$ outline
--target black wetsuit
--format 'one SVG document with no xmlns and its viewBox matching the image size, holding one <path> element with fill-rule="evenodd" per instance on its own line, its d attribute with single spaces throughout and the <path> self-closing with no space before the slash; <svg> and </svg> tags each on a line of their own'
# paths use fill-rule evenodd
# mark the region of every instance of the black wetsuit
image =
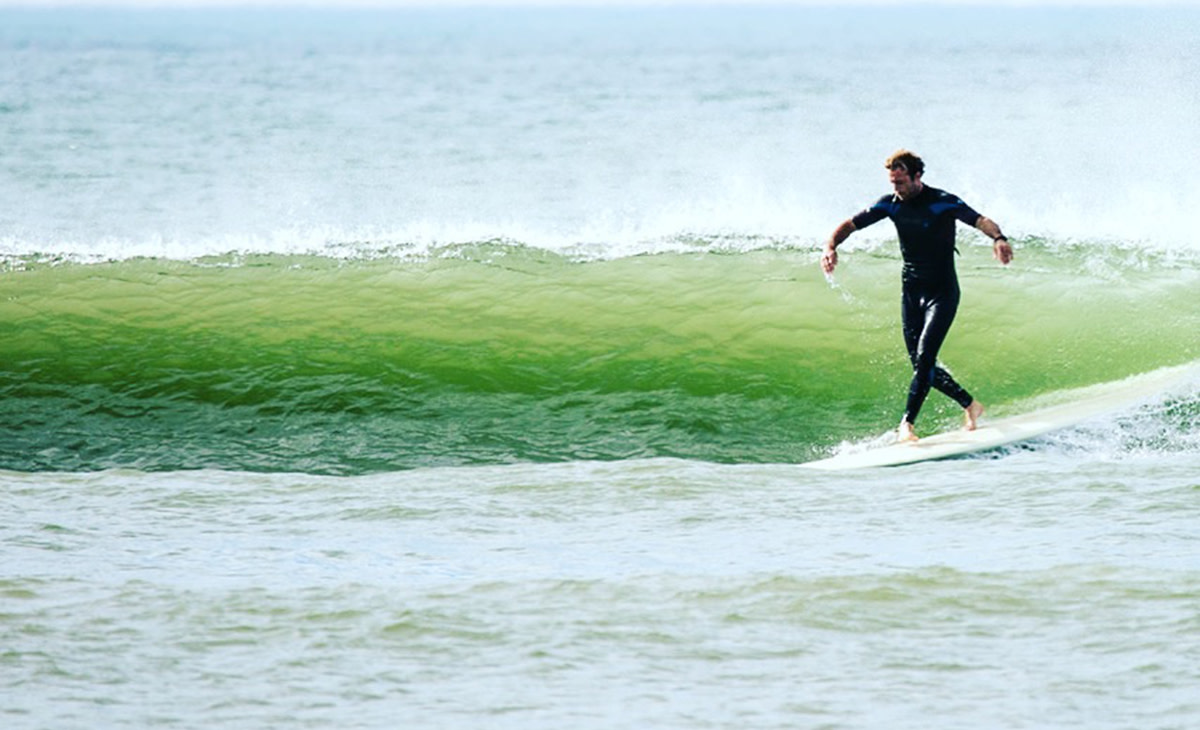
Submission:
<svg viewBox="0 0 1200 730">
<path fill-rule="evenodd" d="M 956 196 L 926 185 L 917 196 L 903 201 L 893 195 L 886 195 L 851 219 L 857 230 L 889 217 L 896 226 L 904 263 L 902 273 L 902 312 L 904 337 L 914 371 L 910 386 L 904 419 L 914 424 L 931 387 L 943 392 L 965 409 L 974 399 L 937 362 L 937 354 L 954 319 L 960 298 L 960 292 L 954 263 L 956 220 L 975 226 L 981 216 Z"/>
</svg>

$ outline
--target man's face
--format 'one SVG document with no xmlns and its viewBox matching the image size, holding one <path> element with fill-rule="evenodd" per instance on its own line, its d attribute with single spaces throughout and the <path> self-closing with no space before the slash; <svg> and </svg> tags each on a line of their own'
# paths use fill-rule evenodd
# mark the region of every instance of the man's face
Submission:
<svg viewBox="0 0 1200 730">
<path fill-rule="evenodd" d="M 896 194 L 901 200 L 905 200 L 919 192 L 921 186 L 920 179 L 920 175 L 912 176 L 902 167 L 896 166 L 889 169 L 889 178 Z"/>
</svg>

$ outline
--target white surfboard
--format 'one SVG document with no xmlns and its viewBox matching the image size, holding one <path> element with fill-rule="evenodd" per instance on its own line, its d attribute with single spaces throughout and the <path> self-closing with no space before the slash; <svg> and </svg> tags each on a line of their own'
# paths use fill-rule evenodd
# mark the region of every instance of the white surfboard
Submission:
<svg viewBox="0 0 1200 730">
<path fill-rule="evenodd" d="M 1029 439 L 1104 415 L 1123 411 L 1200 377 L 1200 360 L 1187 365 L 1162 369 L 1118 381 L 1057 393 L 1055 399 L 1063 402 L 1026 413 L 991 421 L 984 419 L 975 431 L 961 429 L 923 438 L 916 442 L 891 444 L 883 447 L 841 454 L 800 465 L 807 468 L 826 470 L 841 470 L 901 465 L 945 458 L 988 449 Z"/>
</svg>

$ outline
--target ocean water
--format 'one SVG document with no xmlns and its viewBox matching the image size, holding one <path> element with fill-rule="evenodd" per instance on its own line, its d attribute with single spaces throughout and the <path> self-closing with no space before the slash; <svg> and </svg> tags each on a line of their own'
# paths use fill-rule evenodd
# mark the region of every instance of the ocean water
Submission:
<svg viewBox="0 0 1200 730">
<path fill-rule="evenodd" d="M 1066 390 L 1200 361 L 1200 250 L 1191 213 L 1200 209 L 1200 8 L 677 8 L 608 9 L 310 10 L 0 10 L 0 725 L 6 728 L 194 727 L 519 728 L 1192 728 L 1200 714 L 1200 381 L 1038 440 L 945 462 L 832 474 L 796 465 L 884 439 L 899 418 L 909 377 L 898 324 L 899 252 L 886 222 L 853 236 L 831 281 L 818 270 L 820 246 L 835 226 L 887 190 L 882 158 L 902 145 L 926 157 L 928 183 L 957 192 L 1012 236 L 1017 260 L 1001 268 L 978 233 L 959 227 L 963 306 L 941 357 L 995 416 L 1019 412 Z M 933 393 L 917 427 L 926 434 L 958 422 L 954 404 Z"/>
</svg>

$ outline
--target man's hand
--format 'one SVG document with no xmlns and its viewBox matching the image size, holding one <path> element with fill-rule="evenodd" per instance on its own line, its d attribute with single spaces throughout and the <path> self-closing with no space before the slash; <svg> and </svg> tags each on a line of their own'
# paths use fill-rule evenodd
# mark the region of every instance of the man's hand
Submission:
<svg viewBox="0 0 1200 730">
<path fill-rule="evenodd" d="M 994 258 L 1004 265 L 1008 265 L 1013 260 L 1013 250 L 1007 239 L 1002 239 L 994 242 L 993 249 L 993 254 Z"/>
<path fill-rule="evenodd" d="M 975 227 L 993 240 L 993 257 L 1004 265 L 1008 265 L 1013 260 L 1013 253 L 1012 248 L 996 223 L 985 216 L 980 215 Z"/>
<path fill-rule="evenodd" d="M 827 244 L 824 252 L 821 258 L 821 263 L 824 273 L 828 275 L 832 273 L 837 265 L 838 259 L 836 251 L 832 244 Z"/>
<path fill-rule="evenodd" d="M 837 227 L 826 244 L 824 252 L 821 258 L 821 265 L 826 275 L 831 275 L 838 263 L 836 247 L 847 239 L 856 229 L 852 219 L 848 219 Z"/>
</svg>

